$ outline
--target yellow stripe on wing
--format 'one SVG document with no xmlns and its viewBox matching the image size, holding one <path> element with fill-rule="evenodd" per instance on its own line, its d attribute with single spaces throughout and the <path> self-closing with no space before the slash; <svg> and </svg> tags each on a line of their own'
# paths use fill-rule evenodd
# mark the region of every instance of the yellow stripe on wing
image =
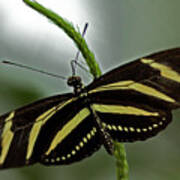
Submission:
<svg viewBox="0 0 180 180">
<path fill-rule="evenodd" d="M 170 79 L 179 83 L 180 83 L 180 74 L 173 70 L 172 68 L 162 64 L 158 63 L 155 61 L 151 59 L 147 59 L 143 58 L 142 60 L 141 58 L 141 62 L 145 64 L 147 64 L 152 67 L 152 68 L 157 69 L 160 71 L 161 75 L 162 76 L 168 79 Z"/>
<path fill-rule="evenodd" d="M 165 101 L 173 103 L 176 102 L 174 99 L 159 91 L 153 88 L 143 84 L 137 83 L 135 83 L 129 86 L 131 90 L 132 89 L 135 90 L 144 94 L 145 94 L 156 97 Z"/>
<path fill-rule="evenodd" d="M 159 91 L 154 88 L 148 86 L 140 83 L 135 83 L 137 82 L 130 80 L 126 80 L 128 81 L 122 81 L 109 84 L 101 86 L 97 88 L 90 91 L 89 93 L 94 93 L 102 91 L 120 90 L 134 90 L 140 92 L 140 93 L 156 97 L 165 101 L 173 103 L 176 102 L 174 99 Z"/>
<path fill-rule="evenodd" d="M 152 112 L 141 109 L 131 106 L 114 105 L 97 104 L 93 104 L 92 106 L 94 110 L 102 113 L 120 114 L 129 115 L 135 115 L 139 116 L 137 115 L 144 116 L 159 116 L 159 113 L 157 112 Z"/>
<path fill-rule="evenodd" d="M 37 117 L 33 126 L 30 132 L 28 143 L 27 153 L 26 156 L 26 160 L 30 159 L 31 155 L 32 155 L 36 140 L 39 134 L 42 127 L 48 120 L 49 119 L 58 111 L 64 107 L 68 104 L 77 99 L 78 98 L 73 98 L 69 100 L 59 104 L 59 105 L 53 107 L 39 116 L 40 117 Z"/>
<path fill-rule="evenodd" d="M 132 84 L 135 82 L 131 80 L 126 80 L 128 81 L 121 81 L 105 85 L 101 86 L 98 87 L 89 91 L 90 95 L 92 93 L 94 93 L 102 91 L 116 90 L 120 90 L 126 88 L 127 88 Z"/>
<path fill-rule="evenodd" d="M 7 118 L 5 120 L 5 126 L 4 124 L 1 140 L 2 138 L 1 145 L 1 151 L 0 160 L 0 164 L 3 164 L 7 156 L 10 146 L 14 136 L 14 134 L 11 129 L 11 128 L 13 124 L 12 119 L 14 118 L 15 112 L 13 112 L 15 111 L 11 112 Z"/>
<path fill-rule="evenodd" d="M 82 109 L 79 113 L 77 113 L 75 117 L 67 122 L 61 130 L 59 130 L 59 131 L 54 138 L 51 143 L 46 153 L 44 154 L 48 155 L 50 154 L 52 150 L 54 150 L 57 146 L 59 144 L 76 128 L 84 119 L 90 115 L 90 112 L 88 108 L 86 108 Z"/>
</svg>

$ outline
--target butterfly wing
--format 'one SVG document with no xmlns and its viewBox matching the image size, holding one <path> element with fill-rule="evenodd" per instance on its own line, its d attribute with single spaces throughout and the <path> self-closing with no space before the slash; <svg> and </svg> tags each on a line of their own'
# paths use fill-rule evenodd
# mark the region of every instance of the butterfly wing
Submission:
<svg viewBox="0 0 180 180">
<path fill-rule="evenodd" d="M 113 138 L 121 142 L 130 142 L 138 140 L 144 140 L 155 135 L 166 127 L 172 119 L 171 110 L 180 107 L 180 48 L 177 48 L 157 53 L 137 60 L 123 66 L 121 66 L 109 72 L 97 79 L 91 84 L 87 88 L 94 109 L 102 120 L 103 124 L 107 129 Z"/>
<path fill-rule="evenodd" d="M 101 144 L 99 143 L 95 127 L 90 119 L 91 119 L 88 109 L 84 108 L 83 100 L 77 98 L 70 94 L 65 94 L 52 97 L 42 100 L 36 102 L 6 114 L 0 117 L 0 168 L 7 168 L 28 165 L 38 162 L 49 165 L 54 164 L 66 164 L 78 161 L 90 155 L 99 148 Z"/>
<path fill-rule="evenodd" d="M 78 161 L 82 160 L 84 158 L 89 156 L 100 148 L 101 144 L 98 132 L 94 122 L 92 119 L 93 118 L 88 108 L 83 108 L 83 107 L 80 109 L 78 108 L 77 112 L 72 114 L 65 126 L 64 126 L 54 134 L 53 138 L 50 138 L 47 148 L 45 148 L 46 150 L 43 154 L 41 159 L 40 162 L 46 165 L 50 165 L 69 164 Z M 37 143 L 38 146 L 41 146 L 41 143 Z M 78 102 L 78 106 L 79 108 L 79 104 Z M 77 106 L 77 101 L 76 104 Z"/>
</svg>

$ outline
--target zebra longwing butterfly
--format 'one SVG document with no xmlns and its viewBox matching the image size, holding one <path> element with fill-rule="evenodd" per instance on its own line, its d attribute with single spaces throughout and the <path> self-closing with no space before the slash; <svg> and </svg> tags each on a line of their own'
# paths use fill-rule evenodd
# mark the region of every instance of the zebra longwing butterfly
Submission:
<svg viewBox="0 0 180 180">
<path fill-rule="evenodd" d="M 103 75 L 87 86 L 83 87 L 80 77 L 73 76 L 68 79 L 68 85 L 73 86 L 74 92 L 46 98 L 5 114 L 0 117 L 0 168 L 7 168 L 24 166 L 33 164 L 37 162 L 47 165 L 52 165 L 69 164 L 83 159 L 89 156 L 99 149 L 102 144 L 111 155 L 113 152 L 112 140 L 123 142 L 132 142 L 140 140 L 145 140 L 150 137 L 154 136 L 168 125 L 172 118 L 171 111 L 180 107 L 180 48 L 160 52 L 137 60 L 119 67 Z"/>
</svg>

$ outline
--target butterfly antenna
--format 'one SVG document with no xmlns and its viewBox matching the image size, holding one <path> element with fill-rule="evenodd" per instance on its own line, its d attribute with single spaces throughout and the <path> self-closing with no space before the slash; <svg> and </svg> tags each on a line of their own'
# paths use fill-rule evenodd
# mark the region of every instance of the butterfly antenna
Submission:
<svg viewBox="0 0 180 180">
<path fill-rule="evenodd" d="M 74 66 L 75 64 L 79 66 L 80 68 L 89 73 L 89 70 L 87 69 L 81 64 L 75 60 L 72 60 L 71 62 L 71 66 Z"/>
<path fill-rule="evenodd" d="M 76 73 L 76 65 L 80 65 L 77 63 L 80 52 L 80 50 L 78 50 L 78 52 L 76 54 L 75 59 L 71 61 L 72 71 L 72 72 L 73 77 Z M 88 23 L 85 23 L 85 25 L 82 33 L 82 37 L 84 37 L 88 27 Z"/>
<path fill-rule="evenodd" d="M 60 79 L 66 80 L 67 78 L 66 77 L 51 73 L 43 71 L 44 70 L 41 70 L 31 67 L 21 64 L 15 63 L 10 61 L 4 60 L 6 61 L 2 61 L 1 63 L 14 66 L 19 67 L 25 69 L 31 70 L 32 71 L 41 73 L 49 76 L 57 78 L 62 78 Z"/>
</svg>

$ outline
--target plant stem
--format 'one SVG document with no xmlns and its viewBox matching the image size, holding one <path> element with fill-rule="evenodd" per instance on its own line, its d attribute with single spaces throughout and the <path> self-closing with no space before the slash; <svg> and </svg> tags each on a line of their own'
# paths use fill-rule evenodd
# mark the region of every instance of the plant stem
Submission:
<svg viewBox="0 0 180 180">
<path fill-rule="evenodd" d="M 125 148 L 123 144 L 122 143 L 114 142 L 115 148 L 114 156 L 116 157 L 116 168 L 117 180 L 128 180 L 129 178 L 129 174 L 128 176 L 129 170 L 128 163 L 127 161 Z"/>
<path fill-rule="evenodd" d="M 35 1 L 29 0 L 23 0 L 26 4 L 37 11 L 41 14 L 45 16 L 53 22 L 65 32 L 74 42 L 82 54 L 90 70 L 90 72 L 94 77 L 95 78 L 99 77 L 101 75 L 101 71 L 93 53 L 90 51 L 86 42 L 80 33 L 76 31 L 72 24 L 63 19 L 62 17 L 50 10 L 44 7 L 40 4 Z M 115 149 L 114 155 L 116 158 L 117 180 L 128 180 L 128 164 L 126 158 L 126 154 L 125 149 L 123 144 L 116 142 L 114 143 Z"/>
<path fill-rule="evenodd" d="M 49 19 L 59 27 L 74 41 L 78 48 L 81 52 L 89 68 L 92 75 L 96 78 L 100 76 L 101 74 L 101 72 L 99 66 L 96 61 L 94 55 L 89 49 L 84 39 L 79 32 L 76 31 L 72 24 L 65 20 L 60 16 L 52 11 L 44 7 L 40 4 L 35 1 L 27 0 L 23 0 L 26 4 L 37 11 L 41 14 L 45 16 Z"/>
</svg>

